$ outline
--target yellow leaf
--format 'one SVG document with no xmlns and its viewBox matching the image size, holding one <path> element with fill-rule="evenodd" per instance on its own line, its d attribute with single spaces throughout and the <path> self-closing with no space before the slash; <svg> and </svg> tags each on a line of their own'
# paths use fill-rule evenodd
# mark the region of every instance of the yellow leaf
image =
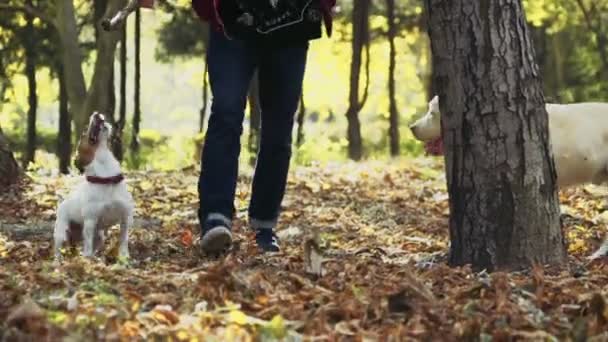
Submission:
<svg viewBox="0 0 608 342">
<path fill-rule="evenodd" d="M 286 329 L 284 320 L 281 315 L 275 315 L 272 320 L 268 323 L 267 327 L 272 334 L 275 338 L 280 339 L 284 338 L 286 334 Z"/>
<path fill-rule="evenodd" d="M 242 311 L 238 310 L 234 310 L 230 312 L 229 316 L 229 320 L 234 323 L 241 325 L 245 325 L 249 322 L 247 317 Z"/>
</svg>

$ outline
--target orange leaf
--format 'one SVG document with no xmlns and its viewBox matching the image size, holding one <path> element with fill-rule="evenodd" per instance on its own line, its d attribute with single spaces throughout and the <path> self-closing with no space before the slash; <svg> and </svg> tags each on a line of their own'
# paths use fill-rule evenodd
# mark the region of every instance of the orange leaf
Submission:
<svg viewBox="0 0 608 342">
<path fill-rule="evenodd" d="M 193 242 L 193 235 L 191 230 L 187 229 L 188 230 L 184 230 L 181 235 L 181 241 L 184 246 L 188 247 L 192 246 Z"/>
</svg>

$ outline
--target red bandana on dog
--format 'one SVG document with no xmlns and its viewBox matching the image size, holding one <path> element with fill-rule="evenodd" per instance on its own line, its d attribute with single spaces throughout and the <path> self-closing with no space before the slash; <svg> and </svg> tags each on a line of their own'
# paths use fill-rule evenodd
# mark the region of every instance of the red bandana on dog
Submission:
<svg viewBox="0 0 608 342">
<path fill-rule="evenodd" d="M 443 144 L 441 136 L 437 138 L 428 142 L 424 144 L 425 151 L 427 155 L 438 156 L 443 155 Z"/>
</svg>

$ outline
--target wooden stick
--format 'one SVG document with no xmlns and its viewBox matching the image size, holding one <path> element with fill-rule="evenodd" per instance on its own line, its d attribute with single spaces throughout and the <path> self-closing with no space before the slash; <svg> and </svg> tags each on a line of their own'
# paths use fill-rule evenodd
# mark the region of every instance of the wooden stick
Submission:
<svg viewBox="0 0 608 342">
<path fill-rule="evenodd" d="M 109 19 L 105 18 L 101 23 L 102 28 L 106 31 L 114 30 L 120 26 L 126 21 L 127 17 L 139 7 L 139 0 L 130 0 L 128 4 L 113 17 Z"/>
</svg>

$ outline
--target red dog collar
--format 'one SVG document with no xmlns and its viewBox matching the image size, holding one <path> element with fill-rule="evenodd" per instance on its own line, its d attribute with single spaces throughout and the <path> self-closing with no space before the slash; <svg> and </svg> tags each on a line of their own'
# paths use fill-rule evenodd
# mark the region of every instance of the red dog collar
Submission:
<svg viewBox="0 0 608 342">
<path fill-rule="evenodd" d="M 90 183 L 96 184 L 107 185 L 114 185 L 119 183 L 124 180 L 124 176 L 122 174 L 118 174 L 118 175 L 110 177 L 87 176 L 86 175 L 86 180 Z"/>
</svg>

